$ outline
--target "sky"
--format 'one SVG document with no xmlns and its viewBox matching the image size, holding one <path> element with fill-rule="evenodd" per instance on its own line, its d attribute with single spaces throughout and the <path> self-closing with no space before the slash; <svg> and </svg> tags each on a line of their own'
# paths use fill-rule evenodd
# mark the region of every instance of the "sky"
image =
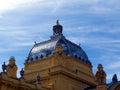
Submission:
<svg viewBox="0 0 120 90">
<path fill-rule="evenodd" d="M 18 78 L 19 76 L 19 72 L 22 67 L 24 67 L 24 63 L 27 56 L 28 56 L 29 52 L 33 46 L 35 41 L 37 42 L 41 42 L 49 39 L 53 32 L 52 31 L 52 26 L 56 24 L 56 20 L 58 19 L 60 20 L 60 24 L 63 25 L 63 33 L 66 38 L 77 44 L 80 44 L 83 49 L 87 54 L 93 66 L 94 75 L 97 69 L 98 64 L 102 64 L 104 67 L 104 69 L 107 74 L 107 82 L 110 82 L 112 78 L 113 74 L 115 74 L 116 73 L 120 81 L 120 26 L 120 9 L 119 0 L 65 0 L 0 0 L 0 42 L 1 40 L 0 47 L 0 66 L 5 61 L 8 65 L 8 61 L 11 56 L 14 56 L 19 69 L 18 72 Z M 2 71 L 1 68 L 0 71 Z"/>
</svg>

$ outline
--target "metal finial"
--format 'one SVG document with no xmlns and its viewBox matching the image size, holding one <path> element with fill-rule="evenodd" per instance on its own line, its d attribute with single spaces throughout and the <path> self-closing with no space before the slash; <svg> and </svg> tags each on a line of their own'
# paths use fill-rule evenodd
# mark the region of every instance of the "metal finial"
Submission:
<svg viewBox="0 0 120 90">
<path fill-rule="evenodd" d="M 39 84 L 40 84 L 40 79 L 41 79 L 39 74 L 37 74 L 36 79 L 36 83 Z"/>
<path fill-rule="evenodd" d="M 114 74 L 112 80 L 112 82 L 117 82 L 118 80 L 117 76 L 118 75 Z"/>
<path fill-rule="evenodd" d="M 40 81 L 40 75 L 38 74 L 36 78 L 37 81 Z"/>
<path fill-rule="evenodd" d="M 58 21 L 57 19 L 56 24 L 59 25 L 59 20 Z"/>
<path fill-rule="evenodd" d="M 24 75 L 24 72 L 23 67 L 20 72 L 20 73 L 22 79 Z"/>
<path fill-rule="evenodd" d="M 34 41 L 35 44 L 38 44 L 36 43 L 38 42 Z"/>
<path fill-rule="evenodd" d="M 2 69 L 5 74 L 6 67 L 7 67 L 5 63 L 5 61 L 2 66 Z"/>
</svg>

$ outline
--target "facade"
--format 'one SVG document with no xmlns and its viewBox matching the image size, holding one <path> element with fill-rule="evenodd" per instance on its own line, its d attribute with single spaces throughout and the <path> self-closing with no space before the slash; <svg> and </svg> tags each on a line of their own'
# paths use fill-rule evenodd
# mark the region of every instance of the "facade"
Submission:
<svg viewBox="0 0 120 90">
<path fill-rule="evenodd" d="M 59 24 L 59 21 L 57 20 L 56 24 L 53 28 L 53 35 L 51 36 L 49 40 L 43 42 L 37 43 L 36 42 L 30 51 L 28 56 L 25 62 L 24 69 L 20 70 L 21 78 L 17 78 L 16 74 L 17 70 L 17 66 L 15 63 L 15 58 L 13 57 L 10 58 L 9 63 L 8 65 L 3 64 L 2 67 L 3 71 L 0 75 L 0 90 L 48 90 L 120 90 L 120 83 L 117 78 L 117 75 L 115 74 L 112 79 L 112 82 L 108 84 L 106 82 L 106 74 L 101 64 L 99 64 L 97 68 L 98 70 L 94 76 L 92 69 L 92 64 L 88 57 L 82 48 L 78 45 L 70 41 L 64 36 L 62 32 L 63 30 L 63 26 Z"/>
</svg>

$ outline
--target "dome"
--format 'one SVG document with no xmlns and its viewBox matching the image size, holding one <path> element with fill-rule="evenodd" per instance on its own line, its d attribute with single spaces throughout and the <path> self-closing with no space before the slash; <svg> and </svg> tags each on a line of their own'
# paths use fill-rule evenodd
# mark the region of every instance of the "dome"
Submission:
<svg viewBox="0 0 120 90">
<path fill-rule="evenodd" d="M 54 52 L 57 45 L 61 45 L 63 49 L 63 52 L 68 56 L 72 56 L 77 59 L 80 60 L 85 63 L 91 65 L 91 63 L 88 58 L 88 57 L 82 48 L 78 45 L 66 39 L 62 34 L 62 31 L 61 34 L 56 34 L 58 35 L 53 34 L 49 40 L 39 43 L 36 43 L 30 51 L 27 59 L 26 62 L 31 62 L 36 60 L 40 60 L 41 59 L 46 58 L 53 55 Z M 57 27 L 57 25 L 52 27 L 54 28 L 53 31 L 54 33 L 54 29 L 57 30 L 59 30 L 57 29 L 61 27 Z M 61 30 L 63 29 L 59 29 Z"/>
</svg>

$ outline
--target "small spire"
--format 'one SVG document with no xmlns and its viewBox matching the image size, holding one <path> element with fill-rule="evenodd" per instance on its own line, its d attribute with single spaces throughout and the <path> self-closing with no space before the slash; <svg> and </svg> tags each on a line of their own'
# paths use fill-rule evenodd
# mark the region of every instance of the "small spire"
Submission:
<svg viewBox="0 0 120 90">
<path fill-rule="evenodd" d="M 34 40 L 35 46 L 37 44 L 36 40 L 35 42 Z"/>
<path fill-rule="evenodd" d="M 5 61 L 2 66 L 2 69 L 5 74 L 5 72 L 7 67 L 5 63 Z"/>
<path fill-rule="evenodd" d="M 59 25 L 59 20 L 58 21 L 57 19 L 56 24 Z"/>
<path fill-rule="evenodd" d="M 21 79 L 22 77 L 23 79 L 24 73 L 23 67 L 20 72 Z"/>
<path fill-rule="evenodd" d="M 112 82 L 117 82 L 118 80 L 117 76 L 118 75 L 114 74 L 112 80 Z"/>
</svg>

